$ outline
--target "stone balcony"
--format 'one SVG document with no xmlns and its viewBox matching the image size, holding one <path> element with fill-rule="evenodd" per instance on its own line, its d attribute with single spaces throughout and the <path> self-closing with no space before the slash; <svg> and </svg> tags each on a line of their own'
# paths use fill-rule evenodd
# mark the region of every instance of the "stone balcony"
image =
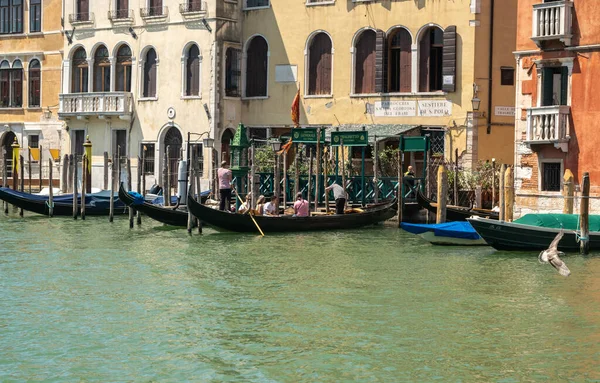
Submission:
<svg viewBox="0 0 600 383">
<path fill-rule="evenodd" d="M 570 106 L 558 105 L 554 106 L 546 106 L 527 109 L 527 121 L 526 144 L 554 144 L 555 147 L 560 148 L 563 152 L 567 152 L 568 148 L 568 142 L 570 138 Z"/>
<path fill-rule="evenodd" d="M 571 45 L 572 33 L 573 3 L 571 0 L 563 0 L 537 4 L 533 5 L 533 16 L 532 35 L 531 39 L 541 48 L 544 41 L 556 40 L 561 41 L 567 46 Z"/>
<path fill-rule="evenodd" d="M 90 117 L 106 118 L 114 116 L 124 120 L 130 120 L 132 113 L 132 93 L 128 92 L 100 92 L 96 93 L 85 93 L 59 94 L 59 110 L 58 114 L 61 119 L 76 117 L 82 119 Z"/>
</svg>

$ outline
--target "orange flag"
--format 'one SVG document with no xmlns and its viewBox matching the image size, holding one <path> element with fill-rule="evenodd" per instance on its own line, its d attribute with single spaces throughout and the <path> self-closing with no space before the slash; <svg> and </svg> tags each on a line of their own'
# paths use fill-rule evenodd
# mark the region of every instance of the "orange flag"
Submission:
<svg viewBox="0 0 600 383">
<path fill-rule="evenodd" d="M 291 108 L 291 118 L 295 128 L 299 125 L 299 111 L 300 95 L 300 91 L 298 88 L 298 91 L 293 101 Z"/>
</svg>

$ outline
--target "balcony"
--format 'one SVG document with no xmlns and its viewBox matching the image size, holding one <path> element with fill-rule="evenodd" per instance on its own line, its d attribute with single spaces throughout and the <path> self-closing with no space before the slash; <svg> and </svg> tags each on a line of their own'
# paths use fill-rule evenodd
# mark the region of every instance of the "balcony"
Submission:
<svg viewBox="0 0 600 383">
<path fill-rule="evenodd" d="M 134 14 L 133 10 L 123 9 L 120 9 L 116 10 L 108 11 L 108 19 L 113 23 L 133 23 L 134 19 Z"/>
<path fill-rule="evenodd" d="M 168 7 L 155 7 L 141 8 L 140 13 L 141 17 L 145 22 L 162 21 L 168 17 Z"/>
<path fill-rule="evenodd" d="M 570 106 L 557 105 L 555 106 L 546 106 L 527 109 L 527 127 L 526 144 L 554 144 L 554 146 L 566 152 L 568 147 L 568 142 L 570 138 L 570 124 L 569 120 L 570 114 Z"/>
<path fill-rule="evenodd" d="M 179 10 L 181 15 L 185 17 L 191 17 L 199 15 L 204 15 L 207 11 L 207 6 L 206 2 L 197 0 L 192 0 L 185 3 L 179 4 Z"/>
<path fill-rule="evenodd" d="M 93 24 L 94 22 L 94 14 L 90 12 L 86 12 L 82 13 L 77 13 L 69 14 L 69 21 L 71 25 L 76 25 Z"/>
<path fill-rule="evenodd" d="M 102 93 L 85 93 L 59 94 L 59 110 L 58 114 L 60 118 L 79 117 L 95 116 L 101 118 L 112 116 L 116 116 L 127 121 L 131 117 L 132 111 L 132 93 L 128 92 L 108 92 Z"/>
<path fill-rule="evenodd" d="M 567 46 L 571 45 L 572 33 L 572 24 L 573 2 L 569 0 L 564 0 L 533 5 L 533 17 L 532 40 L 541 48 L 544 41 L 559 40 Z"/>
</svg>

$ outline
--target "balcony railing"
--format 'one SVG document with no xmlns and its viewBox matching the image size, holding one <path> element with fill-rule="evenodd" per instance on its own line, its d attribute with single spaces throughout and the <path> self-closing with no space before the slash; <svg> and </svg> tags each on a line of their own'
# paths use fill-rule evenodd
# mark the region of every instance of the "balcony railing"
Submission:
<svg viewBox="0 0 600 383">
<path fill-rule="evenodd" d="M 125 9 L 117 9 L 119 10 L 114 10 L 108 11 L 108 19 L 112 22 L 128 22 L 133 21 L 134 17 L 134 13 L 133 10 Z"/>
<path fill-rule="evenodd" d="M 69 20 L 70 24 L 78 24 L 93 23 L 94 21 L 94 14 L 90 12 L 87 12 L 83 13 L 79 13 L 69 14 Z"/>
<path fill-rule="evenodd" d="M 569 121 L 570 113 L 570 106 L 557 105 L 555 106 L 546 106 L 527 109 L 527 132 L 526 141 L 529 143 L 550 143 L 557 144 L 567 142 L 570 137 L 570 125 Z"/>
<path fill-rule="evenodd" d="M 101 92 L 97 93 L 85 93 L 59 94 L 59 117 L 86 116 L 124 116 L 132 114 L 132 93 L 128 92 Z"/>
<path fill-rule="evenodd" d="M 569 0 L 564 0 L 533 5 L 533 19 L 532 40 L 540 47 L 543 41 L 554 40 L 560 40 L 567 46 L 571 45 L 572 29 L 573 2 Z"/>
<path fill-rule="evenodd" d="M 165 7 L 155 7 L 141 8 L 140 11 L 141 16 L 143 19 L 160 18 L 166 18 L 168 15 L 168 7 L 164 6 Z"/>
<path fill-rule="evenodd" d="M 193 0 L 185 3 L 179 4 L 179 10 L 181 14 L 185 16 L 188 15 L 192 15 L 206 13 L 207 9 L 207 4 L 203 1 Z"/>
</svg>

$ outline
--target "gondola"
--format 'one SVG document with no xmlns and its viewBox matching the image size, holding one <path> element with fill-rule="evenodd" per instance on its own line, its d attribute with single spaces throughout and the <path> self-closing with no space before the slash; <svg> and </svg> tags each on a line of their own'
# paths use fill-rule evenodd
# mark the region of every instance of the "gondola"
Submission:
<svg viewBox="0 0 600 383">
<path fill-rule="evenodd" d="M 446 221 L 465 221 L 469 218 L 475 216 L 475 217 L 488 218 L 494 220 L 499 220 L 499 213 L 490 210 L 482 209 L 472 209 L 464 207 L 452 206 L 446 206 Z M 420 206 L 433 214 L 437 214 L 437 204 L 432 201 L 425 196 L 420 189 L 417 192 L 417 201 Z"/>
<path fill-rule="evenodd" d="M 234 214 L 214 209 L 200 204 L 192 198 L 188 198 L 188 208 L 198 219 L 216 229 L 238 232 L 259 232 L 252 219 L 253 217 L 265 234 L 279 232 L 323 231 L 328 230 L 335 231 L 345 229 L 354 229 L 384 221 L 396 215 L 396 202 L 394 201 L 367 208 L 363 212 L 340 215 L 324 215 L 308 217 L 281 216 L 277 217 L 256 216 L 252 217 L 248 214 Z"/>
<path fill-rule="evenodd" d="M 0 198 L 8 203 L 24 210 L 43 215 L 49 215 L 49 196 L 39 195 L 16 191 L 12 189 L 2 187 L 0 190 Z M 90 216 L 98 216 L 109 215 L 110 207 L 110 191 L 103 191 L 98 193 L 89 194 L 85 196 L 85 202 L 86 206 L 85 213 Z M 73 216 L 73 194 L 66 194 L 64 195 L 58 195 L 53 198 L 53 216 Z M 119 202 L 116 195 L 114 201 L 114 214 L 126 214 L 125 204 Z M 78 199 L 78 215 L 80 212 L 81 196 L 79 194 Z"/>
<path fill-rule="evenodd" d="M 165 224 L 174 226 L 187 227 L 188 218 L 188 214 L 185 210 L 176 209 L 154 205 L 145 201 L 139 201 L 132 195 L 126 191 L 123 184 L 121 184 L 118 192 L 119 200 L 127 206 L 131 207 L 135 210 L 140 212 L 152 219 Z M 208 196 L 209 192 L 205 192 L 201 193 L 201 201 L 204 202 Z"/>
</svg>

